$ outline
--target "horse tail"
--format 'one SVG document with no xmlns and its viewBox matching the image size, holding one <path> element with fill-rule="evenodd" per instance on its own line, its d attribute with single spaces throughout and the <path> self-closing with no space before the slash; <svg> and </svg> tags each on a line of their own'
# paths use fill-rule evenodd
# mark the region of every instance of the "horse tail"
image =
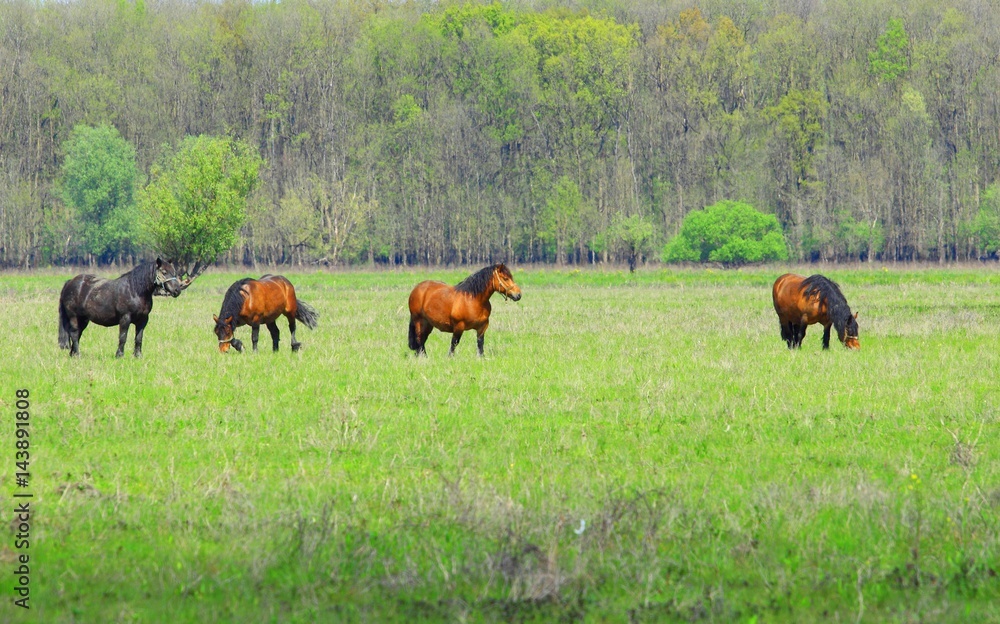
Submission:
<svg viewBox="0 0 1000 624">
<path fill-rule="evenodd" d="M 68 329 L 69 319 L 62 301 L 59 302 L 59 321 L 58 344 L 61 349 L 66 349 L 70 348 L 70 339 Z"/>
<path fill-rule="evenodd" d="M 303 322 L 309 329 L 314 329 L 317 325 L 319 314 L 313 307 L 300 300 L 296 299 L 296 306 L 297 308 L 295 316 L 296 320 Z"/>
</svg>

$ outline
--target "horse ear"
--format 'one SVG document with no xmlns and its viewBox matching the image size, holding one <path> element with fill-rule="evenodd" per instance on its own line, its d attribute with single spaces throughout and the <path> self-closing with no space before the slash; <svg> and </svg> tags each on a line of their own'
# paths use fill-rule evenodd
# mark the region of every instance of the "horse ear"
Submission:
<svg viewBox="0 0 1000 624">
<path fill-rule="evenodd" d="M 232 322 L 232 316 L 230 316 L 225 319 L 225 321 L 228 325 L 229 324 Z"/>
<path fill-rule="evenodd" d="M 159 268 L 162 266 L 162 261 L 160 257 L 157 257 L 155 262 L 158 269 Z"/>
<path fill-rule="evenodd" d="M 858 312 L 855 312 L 854 317 L 855 320 L 857 320 L 858 316 Z"/>
<path fill-rule="evenodd" d="M 218 323 L 219 319 L 220 318 L 216 315 L 213 315 L 214 322 L 217 323 Z"/>
</svg>

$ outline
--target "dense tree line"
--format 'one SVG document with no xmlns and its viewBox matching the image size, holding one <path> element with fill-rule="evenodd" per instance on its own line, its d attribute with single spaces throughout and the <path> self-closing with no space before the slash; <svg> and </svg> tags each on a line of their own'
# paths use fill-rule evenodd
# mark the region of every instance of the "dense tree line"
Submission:
<svg viewBox="0 0 1000 624">
<path fill-rule="evenodd" d="M 9 0 L 0 5 L 0 265 L 14 266 L 121 259 L 137 252 L 140 243 L 120 237 L 121 217 L 99 222 L 99 214 L 123 215 L 156 170 L 188 136 L 225 135 L 254 146 L 265 163 L 231 261 L 365 263 L 480 263 L 490 259 L 572 263 L 657 257 L 689 212 L 722 201 L 742 201 L 777 217 L 794 259 L 960 260 L 997 253 L 1000 209 L 1000 14 L 992 0 L 732 0 L 463 3 L 324 0 L 244 1 Z M 72 197 L 79 137 L 110 127 L 127 143 L 137 177 L 120 209 Z M 129 172 L 128 162 L 115 162 L 114 173 Z"/>
</svg>

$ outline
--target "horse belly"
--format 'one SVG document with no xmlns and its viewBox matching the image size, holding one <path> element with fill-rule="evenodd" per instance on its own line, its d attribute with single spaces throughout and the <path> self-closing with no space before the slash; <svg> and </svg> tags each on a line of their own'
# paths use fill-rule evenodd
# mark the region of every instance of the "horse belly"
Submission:
<svg viewBox="0 0 1000 624">
<path fill-rule="evenodd" d="M 456 331 L 471 331 L 478 330 L 488 321 L 489 313 L 489 309 L 472 305 L 466 300 L 458 300 L 453 307 L 451 313 L 452 324 Z"/>
<path fill-rule="evenodd" d="M 84 317 L 90 322 L 100 326 L 109 327 L 118 325 L 121 317 L 113 301 L 107 301 L 113 297 L 113 293 L 108 293 L 107 289 L 95 287 L 86 292 L 83 304 L 74 311 L 77 316 Z"/>
<path fill-rule="evenodd" d="M 277 320 L 284 312 L 283 308 L 280 312 L 269 312 L 265 314 L 259 314 L 255 316 L 255 324 L 269 324 Z"/>
<path fill-rule="evenodd" d="M 113 315 L 86 315 L 90 322 L 100 326 L 109 327 L 116 326 L 119 324 L 120 318 Z"/>
<path fill-rule="evenodd" d="M 431 317 L 430 321 L 433 326 L 440 331 L 447 333 L 452 333 L 456 331 L 455 326 L 452 322 L 448 321 L 436 320 Z"/>
</svg>

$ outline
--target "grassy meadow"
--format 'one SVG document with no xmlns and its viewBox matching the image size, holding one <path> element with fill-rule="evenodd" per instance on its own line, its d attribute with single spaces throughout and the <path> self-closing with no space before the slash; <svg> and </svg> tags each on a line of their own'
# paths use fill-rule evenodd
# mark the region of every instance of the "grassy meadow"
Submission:
<svg viewBox="0 0 1000 624">
<path fill-rule="evenodd" d="M 860 317 L 862 351 L 821 350 L 821 328 L 810 326 L 802 351 L 790 352 L 781 341 L 769 286 L 788 266 L 736 271 L 661 268 L 638 271 L 514 268 L 524 296 L 518 304 L 495 297 L 484 359 L 477 358 L 473 332 L 448 359 L 449 336 L 434 332 L 421 360 L 407 350 L 407 294 L 423 278 L 459 282 L 470 270 L 287 272 L 302 299 L 321 311 L 319 328 L 298 330 L 304 349 L 291 354 L 285 320 L 279 354 L 263 329 L 260 353 L 218 354 L 212 320 L 230 283 L 245 274 L 208 272 L 178 299 L 156 298 L 141 358 L 114 359 L 118 331 L 90 325 L 75 361 L 57 348 L 57 293 L 72 272 L 0 273 L 2 416 L 0 541 L 0 622 L 552 622 L 1000 622 L 1000 271 L 993 267 L 930 268 L 827 267 Z M 12 606 L 14 454 L 14 390 L 30 389 L 33 507 L 31 612 Z M 236 333 L 249 348 L 249 328 Z"/>
</svg>

